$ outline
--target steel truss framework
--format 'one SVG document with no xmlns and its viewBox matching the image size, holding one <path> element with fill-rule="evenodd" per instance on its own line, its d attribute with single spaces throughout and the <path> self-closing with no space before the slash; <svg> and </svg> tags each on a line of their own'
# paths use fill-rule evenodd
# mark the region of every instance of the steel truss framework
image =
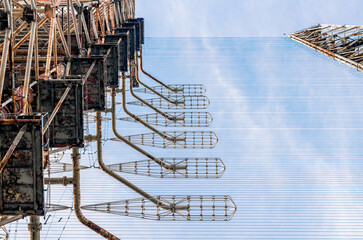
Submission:
<svg viewBox="0 0 363 240">
<path fill-rule="evenodd" d="M 41 116 L 42 121 L 36 126 L 41 129 L 36 133 L 37 144 L 43 148 L 34 154 L 27 150 L 27 154 L 35 157 L 34 161 L 43 162 L 43 169 L 33 173 L 42 178 L 43 184 L 73 184 L 74 212 L 80 222 L 107 239 L 120 239 L 83 216 L 82 209 L 157 220 L 186 220 L 229 221 L 233 216 L 237 208 L 229 196 L 154 196 L 145 192 L 117 173 L 127 173 L 164 178 L 220 178 L 226 170 L 221 158 L 157 158 L 135 144 L 166 148 L 214 148 L 219 138 L 212 132 L 162 132 L 151 126 L 176 127 L 208 127 L 212 121 L 212 116 L 206 112 L 164 112 L 159 109 L 206 109 L 209 104 L 204 85 L 198 84 L 166 84 L 144 71 L 142 64 L 142 45 L 144 41 L 144 19 L 135 18 L 135 0 L 107 0 L 97 1 L 73 0 L 1 0 L 0 8 L 0 125 L 13 124 L 17 130 L 4 140 L 8 149 L 4 155 L 0 157 L 0 177 L 11 172 L 6 168 L 12 165 L 29 133 L 34 116 Z M 117 202 L 85 206 L 81 208 L 80 171 L 92 167 L 79 165 L 79 149 L 92 143 L 97 142 L 97 154 L 98 168 L 141 195 L 141 199 L 122 200 Z M 102 120 L 111 120 L 115 139 L 143 154 L 147 160 L 107 165 L 102 161 Z M 4 225 L 29 216 L 30 239 L 40 239 L 41 224 L 38 215 L 25 213 L 19 208 L 12 214 L 8 214 L 0 219 L 0 226 L 4 234 L 0 234 L 0 239 L 7 239 L 9 236 Z M 140 123 L 152 131 L 151 133 L 125 137 L 118 133 L 116 119 Z M 136 100 L 130 104 L 146 107 L 153 112 L 137 116 L 126 110 L 126 77 L 130 84 L 128 90 Z M 47 199 L 42 205 L 41 212 L 63 211 L 71 207 L 53 204 Z M 44 178 L 44 175 L 73 171 L 73 178 Z M 89 118 L 95 116 L 91 114 L 95 111 L 96 134 L 92 135 L 88 131 Z M 134 91 L 143 94 L 154 94 L 156 98 L 146 100 L 134 94 L 133 88 L 139 85 L 144 87 Z M 139 79 L 139 71 L 159 85 L 150 87 Z M 116 118 L 116 106 L 121 104 L 129 117 Z M 66 151 L 72 149 L 72 164 L 60 162 Z M 122 93 L 122 103 L 116 103 L 116 93 Z M 102 117 L 102 113 L 112 112 L 112 118 Z M 111 101 L 108 105 L 105 96 L 109 92 L 111 96 Z M 122 89 L 118 88 L 121 75 Z"/>
<path fill-rule="evenodd" d="M 344 63 L 360 71 L 363 71 L 363 40 L 362 38 L 363 30 L 361 26 L 344 25 L 334 25 L 320 24 L 289 35 L 290 38 L 328 56 L 334 59 Z"/>
</svg>

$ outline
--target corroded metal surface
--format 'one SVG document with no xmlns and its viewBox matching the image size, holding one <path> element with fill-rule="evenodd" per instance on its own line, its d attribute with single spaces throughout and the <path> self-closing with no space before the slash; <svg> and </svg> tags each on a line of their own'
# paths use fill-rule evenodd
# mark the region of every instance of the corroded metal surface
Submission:
<svg viewBox="0 0 363 240">
<path fill-rule="evenodd" d="M 73 59 L 73 63 L 71 66 L 71 74 L 76 75 L 85 76 L 84 82 L 84 95 L 85 93 L 84 108 L 86 110 L 105 110 L 105 77 L 107 74 L 107 69 L 105 63 L 106 57 L 98 55 L 100 56 L 97 56 L 77 58 Z"/>
<path fill-rule="evenodd" d="M 70 82 L 73 86 L 58 111 L 49 127 L 50 137 L 50 147 L 63 147 L 67 146 L 82 147 L 83 143 L 83 88 L 79 82 L 80 80 Z M 39 112 L 46 112 L 51 114 L 67 88 L 69 83 L 65 83 L 59 80 L 60 81 L 46 81 L 39 83 L 39 89 L 38 100 L 39 104 L 38 109 Z"/>
<path fill-rule="evenodd" d="M 27 125 L 26 131 L 14 151 L 0 176 L 1 189 L 0 204 L 0 213 L 5 215 L 30 214 L 42 215 L 44 213 L 43 184 L 43 171 L 42 164 L 43 160 L 42 149 L 42 126 L 43 124 L 41 115 L 33 115 L 29 117 L 23 114 L 22 119 L 17 119 L 15 124 L 8 121 L 0 120 L 0 154 L 3 156 L 9 148 L 19 128 L 23 126 Z"/>
<path fill-rule="evenodd" d="M 328 56 L 336 60 L 344 63 L 360 71 L 363 71 L 363 55 L 361 48 L 363 44 L 363 39 L 360 37 L 363 31 L 361 26 L 345 25 L 332 25 L 321 24 L 313 26 L 289 35 L 290 38 Z"/>
</svg>

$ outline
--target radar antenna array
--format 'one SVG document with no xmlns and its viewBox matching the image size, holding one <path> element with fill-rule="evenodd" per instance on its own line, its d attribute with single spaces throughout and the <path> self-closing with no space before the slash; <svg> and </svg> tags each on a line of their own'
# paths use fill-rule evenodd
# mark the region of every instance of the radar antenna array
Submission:
<svg viewBox="0 0 363 240">
<path fill-rule="evenodd" d="M 80 222 L 106 239 L 120 239 L 84 216 L 82 210 L 87 210 L 155 220 L 216 221 L 229 221 L 237 210 L 231 197 L 215 195 L 207 196 L 161 196 L 149 194 L 123 177 L 123 173 L 159 178 L 221 178 L 225 171 L 225 165 L 219 157 L 156 157 L 145 150 L 143 146 L 177 149 L 213 149 L 219 140 L 213 131 L 160 131 L 158 127 L 209 127 L 214 119 L 206 110 L 210 103 L 204 86 L 200 84 L 166 84 L 145 71 L 143 67 L 144 18 L 135 18 L 135 0 L 94 1 L 74 0 L 37 0 L 21 1 L 1 0 L 0 5 L 0 47 L 1 51 L 0 76 L 0 182 L 1 187 L 0 202 L 0 239 L 10 238 L 4 225 L 29 217 L 29 228 L 31 239 L 40 239 L 41 222 L 39 217 L 54 211 L 72 210 Z M 95 167 L 139 194 L 141 198 L 81 206 L 80 172 Z M 120 142 L 142 154 L 146 159 L 132 162 L 108 163 L 103 162 L 102 144 L 107 144 L 102 137 L 102 125 L 105 121 L 111 124 L 114 137 L 106 138 Z M 73 185 L 73 207 L 51 203 L 52 191 L 48 191 L 52 184 Z M 131 122 L 141 124 L 152 132 L 127 136 L 120 133 L 117 124 Z M 98 165 L 80 165 L 80 149 L 90 150 L 95 141 Z M 146 113 L 136 116 L 127 106 L 133 109 L 142 106 Z M 73 177 L 55 178 L 54 174 L 72 172 Z M 121 117 L 115 115 L 123 110 L 126 115 Z M 91 123 L 96 125 L 96 131 L 92 133 Z M 147 85 L 146 81 L 153 81 L 154 86 Z M 144 99 L 145 94 L 156 96 Z M 121 102 L 116 101 L 116 95 L 121 97 Z M 68 162 L 70 150 L 72 163 Z M 173 109 L 166 113 L 163 109 Z"/>
</svg>

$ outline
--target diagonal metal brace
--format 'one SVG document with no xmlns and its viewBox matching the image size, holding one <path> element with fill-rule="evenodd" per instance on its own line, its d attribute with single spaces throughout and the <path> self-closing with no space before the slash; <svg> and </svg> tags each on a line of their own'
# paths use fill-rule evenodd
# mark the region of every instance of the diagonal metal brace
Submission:
<svg viewBox="0 0 363 240">
<path fill-rule="evenodd" d="M 27 125 L 24 125 L 20 130 L 19 132 L 12 143 L 9 149 L 8 150 L 0 163 L 0 173 L 2 172 L 6 165 L 9 159 L 13 153 L 18 144 L 26 131 Z"/>
</svg>

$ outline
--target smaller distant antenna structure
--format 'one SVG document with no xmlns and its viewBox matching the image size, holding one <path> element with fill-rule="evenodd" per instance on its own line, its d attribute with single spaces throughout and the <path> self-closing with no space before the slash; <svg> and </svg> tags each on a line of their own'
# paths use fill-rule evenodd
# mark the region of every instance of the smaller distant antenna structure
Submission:
<svg viewBox="0 0 363 240">
<path fill-rule="evenodd" d="M 332 58 L 358 70 L 359 71 L 363 71 L 363 67 L 362 63 L 363 59 L 363 55 L 362 50 L 363 40 L 361 36 L 363 30 L 361 26 L 347 25 L 338 25 L 321 24 L 298 31 L 292 34 L 288 35 L 291 39 L 311 48 Z"/>
</svg>

